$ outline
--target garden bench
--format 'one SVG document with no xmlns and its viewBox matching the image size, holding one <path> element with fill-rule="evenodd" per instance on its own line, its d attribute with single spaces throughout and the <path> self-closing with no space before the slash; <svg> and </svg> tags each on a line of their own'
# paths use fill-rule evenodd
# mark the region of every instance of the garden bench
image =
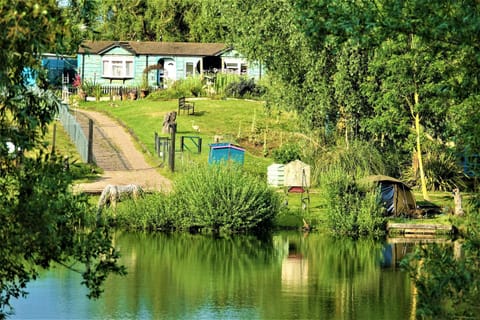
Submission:
<svg viewBox="0 0 480 320">
<path fill-rule="evenodd" d="M 185 110 L 189 116 L 191 114 L 193 115 L 195 113 L 194 108 L 194 103 L 192 102 L 186 101 L 185 97 L 182 97 L 178 99 L 178 113 L 179 115 L 182 110 L 185 114 Z"/>
</svg>

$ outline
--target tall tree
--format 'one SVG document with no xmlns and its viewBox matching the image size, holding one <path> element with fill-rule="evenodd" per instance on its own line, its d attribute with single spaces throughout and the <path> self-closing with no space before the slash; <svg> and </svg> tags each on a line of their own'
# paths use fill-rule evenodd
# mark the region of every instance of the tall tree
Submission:
<svg viewBox="0 0 480 320">
<path fill-rule="evenodd" d="M 477 75 L 471 74 L 462 80 L 462 85 L 455 81 L 456 67 L 462 69 L 456 54 L 469 47 L 478 52 L 479 6 L 478 1 L 453 1 L 433 2 L 421 0 L 409 1 L 372 1 L 360 0 L 352 1 L 297 1 L 302 28 L 314 47 L 321 48 L 332 43 L 358 42 L 365 49 L 375 53 L 374 59 L 369 62 L 370 74 L 363 87 L 370 103 L 378 109 L 368 129 L 373 130 L 372 122 L 385 128 L 391 126 L 389 131 L 377 131 L 383 138 L 387 135 L 400 137 L 407 136 L 408 122 L 412 123 L 416 133 L 416 154 L 421 166 L 421 142 L 425 132 L 436 138 L 450 139 L 445 136 L 447 124 L 444 120 L 452 106 L 463 103 L 456 92 L 459 86 L 464 86 L 471 81 L 476 81 Z M 428 197 L 423 183 L 424 197 Z M 469 24 L 461 23 L 468 20 Z M 387 120 L 389 114 L 393 116 Z"/>
<path fill-rule="evenodd" d="M 191 6 L 187 0 L 137 0 L 133 1 L 129 0 L 106 0 L 98 3 L 99 17 L 99 21 L 97 31 L 101 40 L 117 40 L 130 41 L 134 40 L 147 41 L 187 41 L 189 34 L 189 27 L 186 18 Z"/>
<path fill-rule="evenodd" d="M 11 299 L 26 295 L 25 287 L 30 280 L 36 279 L 41 268 L 47 269 L 56 263 L 75 269 L 83 275 L 83 282 L 90 290 L 90 297 L 98 297 L 103 282 L 110 273 L 123 273 L 124 269 L 117 264 L 117 253 L 111 243 L 111 236 L 106 228 L 101 225 L 96 226 L 93 211 L 83 196 L 71 194 L 71 177 L 55 155 L 47 152 L 43 143 L 43 137 L 58 110 L 60 102 L 53 93 L 43 89 L 42 80 L 41 54 L 47 52 L 60 52 L 71 45 L 64 41 L 71 38 L 71 30 L 79 30 L 70 24 L 64 9 L 58 7 L 56 0 L 44 0 L 38 1 L 22 0 L 16 1 L 0 0 L 0 31 L 2 42 L 0 73 L 0 169 L 0 248 L 0 319 L 6 314 Z M 37 78 L 38 86 L 32 86 L 28 84 L 31 77 Z"/>
</svg>

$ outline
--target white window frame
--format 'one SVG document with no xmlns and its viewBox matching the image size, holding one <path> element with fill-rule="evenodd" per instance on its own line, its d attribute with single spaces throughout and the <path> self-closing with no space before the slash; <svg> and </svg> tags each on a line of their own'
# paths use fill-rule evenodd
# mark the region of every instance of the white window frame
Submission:
<svg viewBox="0 0 480 320">
<path fill-rule="evenodd" d="M 185 65 L 185 76 L 187 77 L 194 76 L 195 72 L 195 64 L 192 62 L 186 62 Z M 191 70 L 189 70 L 189 66 L 191 66 Z"/>
<path fill-rule="evenodd" d="M 134 58 L 135 57 L 131 56 L 107 55 L 102 58 L 102 77 L 107 78 L 117 79 L 134 78 Z"/>
<path fill-rule="evenodd" d="M 248 66 L 247 62 L 243 59 L 235 58 L 228 58 L 228 57 L 223 59 L 224 69 L 223 69 L 225 73 L 242 74 L 246 74 L 248 71 Z"/>
</svg>

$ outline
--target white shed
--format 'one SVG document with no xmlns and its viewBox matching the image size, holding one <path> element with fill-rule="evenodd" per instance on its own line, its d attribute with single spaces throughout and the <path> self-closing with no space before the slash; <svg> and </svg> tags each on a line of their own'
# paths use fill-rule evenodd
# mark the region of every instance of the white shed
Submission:
<svg viewBox="0 0 480 320">
<path fill-rule="evenodd" d="M 310 165 L 306 164 L 299 160 L 295 160 L 285 165 L 284 172 L 285 180 L 284 185 L 288 187 L 295 187 L 310 188 Z"/>
</svg>

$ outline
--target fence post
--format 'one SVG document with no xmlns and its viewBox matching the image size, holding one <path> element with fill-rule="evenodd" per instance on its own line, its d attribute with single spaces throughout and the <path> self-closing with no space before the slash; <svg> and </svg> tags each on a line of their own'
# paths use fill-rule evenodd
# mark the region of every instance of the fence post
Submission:
<svg viewBox="0 0 480 320">
<path fill-rule="evenodd" d="M 171 144 L 169 152 L 169 163 L 171 171 L 174 172 L 175 164 L 175 143 L 176 127 L 176 123 L 174 122 L 172 123 L 170 123 L 171 133 Z"/>
<path fill-rule="evenodd" d="M 202 138 L 199 138 L 198 141 L 198 153 L 200 154 L 202 150 Z"/>
<path fill-rule="evenodd" d="M 91 164 L 92 162 L 93 164 L 93 120 L 91 119 L 89 119 L 88 138 L 88 144 L 87 163 Z"/>
</svg>

